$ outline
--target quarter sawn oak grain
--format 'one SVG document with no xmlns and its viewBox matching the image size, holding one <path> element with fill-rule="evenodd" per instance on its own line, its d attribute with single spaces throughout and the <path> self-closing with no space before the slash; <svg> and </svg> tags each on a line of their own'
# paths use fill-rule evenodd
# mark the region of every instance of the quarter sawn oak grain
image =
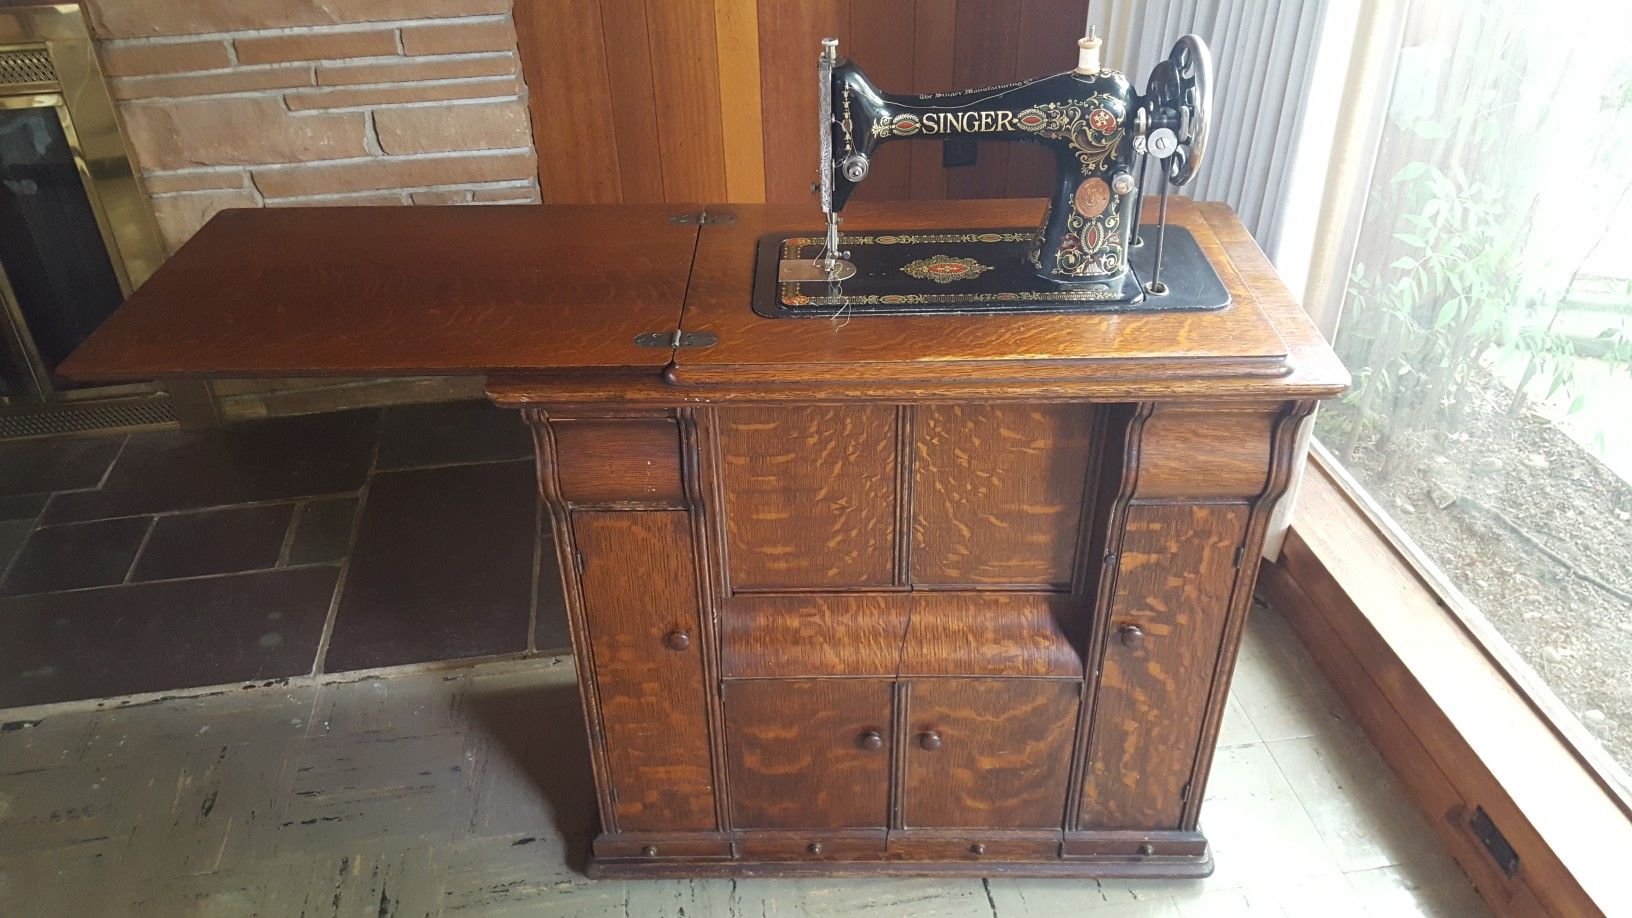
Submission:
<svg viewBox="0 0 1632 918">
<path fill-rule="evenodd" d="M 1269 512 L 1298 462 L 1295 433 L 1318 399 L 1341 392 L 1348 378 L 1238 221 L 1222 206 L 1173 201 L 1174 221 L 1192 230 L 1229 288 L 1233 304 L 1219 313 L 762 320 L 749 310 L 755 238 L 765 231 L 814 229 L 811 208 L 731 207 L 736 223 L 672 223 L 673 208 L 609 207 L 266 211 L 218 216 L 71 359 L 68 371 L 84 378 L 486 372 L 495 402 L 525 409 L 537 449 L 539 489 L 549 507 L 571 625 L 601 822 L 589 871 L 614 876 L 905 874 L 984 876 L 1201 876 L 1212 868 L 1198 813 L 1245 613 Z M 1037 202 L 856 204 L 845 229 L 1033 225 Z M 672 348 L 663 342 L 677 328 L 718 334 L 714 346 Z"/>
</svg>

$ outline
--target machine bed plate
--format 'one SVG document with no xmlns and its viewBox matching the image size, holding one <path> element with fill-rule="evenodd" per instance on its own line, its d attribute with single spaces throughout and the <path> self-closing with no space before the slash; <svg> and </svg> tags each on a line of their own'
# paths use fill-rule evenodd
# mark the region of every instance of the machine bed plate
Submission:
<svg viewBox="0 0 1632 918">
<path fill-rule="evenodd" d="M 822 253 L 821 237 L 778 232 L 761 238 L 758 248 L 753 301 L 754 312 L 769 318 L 925 314 L 1002 314 L 1006 313 L 1203 311 L 1221 309 L 1231 302 L 1227 290 L 1190 233 L 1181 227 L 1167 227 L 1162 281 L 1168 291 L 1159 297 L 1142 291 L 1155 253 L 1155 227 L 1144 226 L 1144 245 L 1132 249 L 1132 270 L 1121 283 L 1059 283 L 1037 277 L 1029 268 L 1025 255 L 1037 236 L 1034 228 L 880 231 L 841 236 L 841 249 L 848 251 L 856 274 L 840 283 L 779 281 L 779 266 L 784 259 L 813 259 Z"/>
</svg>

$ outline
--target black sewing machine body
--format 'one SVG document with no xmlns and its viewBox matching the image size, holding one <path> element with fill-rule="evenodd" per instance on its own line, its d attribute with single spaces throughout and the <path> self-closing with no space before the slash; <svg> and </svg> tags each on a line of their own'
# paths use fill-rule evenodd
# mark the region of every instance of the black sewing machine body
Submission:
<svg viewBox="0 0 1632 918">
<path fill-rule="evenodd" d="M 900 94 L 880 90 L 854 63 L 837 55 L 837 41 L 825 40 L 820 60 L 819 191 L 828 226 L 825 238 L 807 232 L 777 234 L 761 240 L 753 308 L 766 316 L 944 312 L 1196 310 L 1221 308 L 1230 302 L 1224 286 L 1189 233 L 1164 226 L 1167 187 L 1187 183 L 1204 156 L 1211 94 L 1211 59 L 1201 40 L 1186 35 L 1157 66 L 1143 95 L 1120 72 L 1098 66 L 1098 40 L 1091 35 L 1077 44 L 1083 53 L 1077 70 L 1000 86 L 944 93 Z M 1043 145 L 1053 152 L 1057 177 L 1040 227 L 949 227 L 940 232 L 872 232 L 840 235 L 838 216 L 883 146 L 899 140 L 1017 141 Z M 1160 227 L 1140 231 L 1139 222 L 1152 157 L 1163 206 Z"/>
<path fill-rule="evenodd" d="M 960 138 L 1030 142 L 1049 148 L 1057 163 L 1057 179 L 1042 226 L 1026 254 L 1038 275 L 1064 281 L 1107 281 L 1123 274 L 1127 265 L 1128 230 L 1135 190 L 1133 137 L 1127 123 L 1139 100 L 1124 75 L 1108 69 L 1090 77 L 1069 72 L 1037 80 L 961 92 L 919 95 L 880 92 L 852 62 L 845 61 L 834 69 L 834 157 L 840 164 L 834 188 L 834 209 L 841 209 L 858 184 L 846 176 L 845 162 L 857 153 L 870 159 L 881 145 L 900 139 L 942 140 Z"/>
</svg>

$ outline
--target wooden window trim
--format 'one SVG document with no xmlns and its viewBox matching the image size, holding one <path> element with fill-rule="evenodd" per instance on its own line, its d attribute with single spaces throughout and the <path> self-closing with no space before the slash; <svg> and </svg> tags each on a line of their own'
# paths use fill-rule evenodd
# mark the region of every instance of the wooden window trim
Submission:
<svg viewBox="0 0 1632 918">
<path fill-rule="evenodd" d="M 1454 856 L 1490 905 L 1502 914 L 1632 914 L 1632 890 L 1626 883 L 1625 852 L 1632 851 L 1632 818 L 1619 794 L 1568 738 L 1566 730 L 1544 712 L 1424 574 L 1340 481 L 1341 472 L 1317 453 L 1300 488 L 1296 514 L 1279 559 L 1263 566 L 1259 588 L 1293 627 Z M 1519 857 L 1511 877 L 1498 866 L 1470 826 L 1477 811 L 1486 812 Z"/>
</svg>

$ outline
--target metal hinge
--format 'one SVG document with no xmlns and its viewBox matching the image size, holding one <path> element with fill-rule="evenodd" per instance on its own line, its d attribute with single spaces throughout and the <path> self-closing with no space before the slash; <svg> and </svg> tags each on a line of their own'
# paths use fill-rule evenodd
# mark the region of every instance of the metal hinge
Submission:
<svg viewBox="0 0 1632 918">
<path fill-rule="evenodd" d="M 1235 551 L 1234 562 L 1233 566 L 1236 568 L 1240 568 L 1244 560 L 1245 545 L 1239 545 Z"/>
<path fill-rule="evenodd" d="M 1181 789 L 1181 802 L 1188 802 L 1192 792 L 1192 782 L 1186 782 Z"/>
<path fill-rule="evenodd" d="M 1470 823 L 1470 827 L 1500 869 L 1509 877 L 1515 875 L 1519 865 L 1519 856 L 1482 807 L 1477 807 Z"/>
<path fill-rule="evenodd" d="M 574 562 L 577 573 L 582 576 L 585 570 L 585 561 L 584 556 L 581 550 L 574 548 L 573 551 Z"/>
<path fill-rule="evenodd" d="M 669 216 L 668 222 L 672 224 L 688 224 L 719 225 L 731 224 L 737 221 L 735 215 L 728 212 L 709 212 L 705 210 L 695 213 L 682 213 Z"/>
<path fill-rule="evenodd" d="M 715 332 L 689 332 L 678 329 L 668 331 L 649 332 L 636 335 L 633 340 L 636 345 L 642 347 L 702 348 L 712 346 L 720 340 Z"/>
</svg>

